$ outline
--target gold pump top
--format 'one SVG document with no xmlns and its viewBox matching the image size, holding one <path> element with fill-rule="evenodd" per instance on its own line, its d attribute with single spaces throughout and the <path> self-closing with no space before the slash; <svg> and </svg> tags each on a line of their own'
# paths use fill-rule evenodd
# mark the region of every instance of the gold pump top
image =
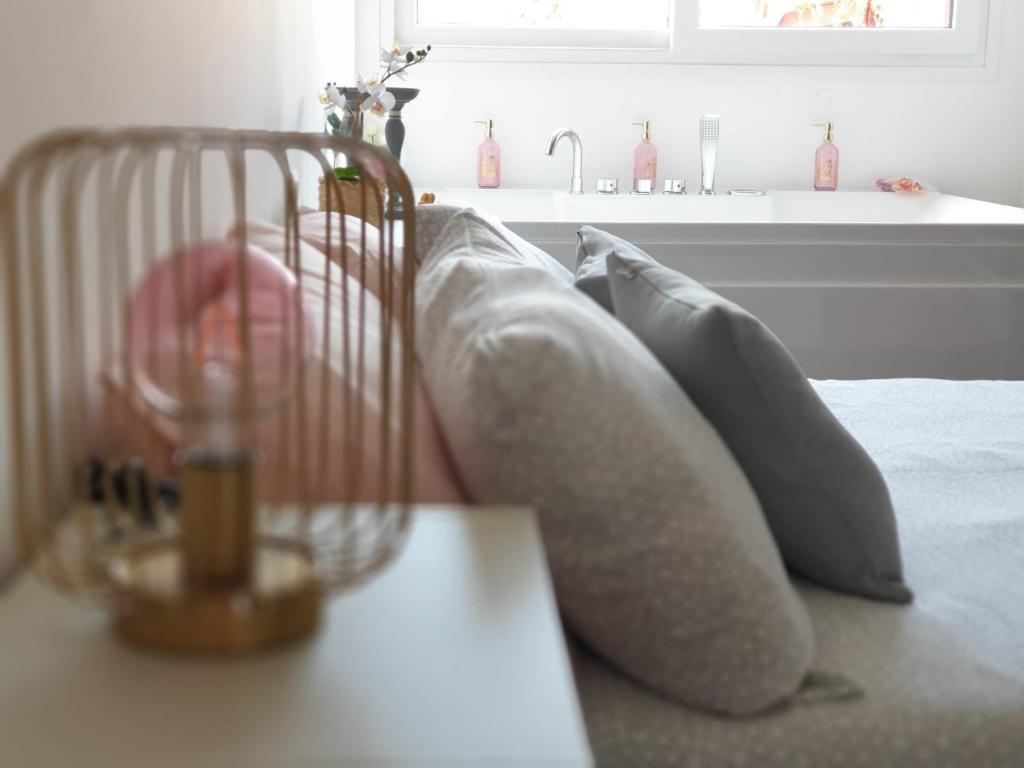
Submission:
<svg viewBox="0 0 1024 768">
<path fill-rule="evenodd" d="M 644 122 L 634 122 L 633 125 L 639 126 L 643 126 L 642 135 L 642 140 L 651 140 L 651 121 L 647 120 L 642 121 Z"/>
<path fill-rule="evenodd" d="M 833 122 L 827 122 L 825 130 L 825 141 L 832 141 L 834 133 L 833 128 Z"/>
<path fill-rule="evenodd" d="M 478 120 L 473 122 L 485 125 L 485 138 L 493 138 L 493 119 L 488 119 L 486 120 Z"/>
</svg>

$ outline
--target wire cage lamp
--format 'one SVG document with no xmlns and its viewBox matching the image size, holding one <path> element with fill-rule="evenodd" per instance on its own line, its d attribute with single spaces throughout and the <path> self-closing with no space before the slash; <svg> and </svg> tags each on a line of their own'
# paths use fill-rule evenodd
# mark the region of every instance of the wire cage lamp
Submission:
<svg viewBox="0 0 1024 768">
<path fill-rule="evenodd" d="M 414 208 L 410 183 L 390 154 L 355 139 L 317 134 L 201 129 L 68 130 L 37 139 L 16 156 L 0 181 L 0 218 L 8 439 L 14 536 L 24 562 L 62 592 L 107 606 L 119 635 L 141 645 L 179 651 L 234 653 L 308 636 L 318 624 L 326 597 L 362 583 L 394 560 L 409 528 L 413 470 Z M 327 247 L 311 256 L 299 207 L 296 168 L 322 175 L 338 215 L 324 215 L 318 237 Z M 366 180 L 359 200 L 343 193 L 328 158 L 341 152 Z M 251 215 L 267 210 L 284 220 L 272 248 L 256 245 Z M 366 223 L 370 209 L 385 212 L 379 228 Z"/>
</svg>

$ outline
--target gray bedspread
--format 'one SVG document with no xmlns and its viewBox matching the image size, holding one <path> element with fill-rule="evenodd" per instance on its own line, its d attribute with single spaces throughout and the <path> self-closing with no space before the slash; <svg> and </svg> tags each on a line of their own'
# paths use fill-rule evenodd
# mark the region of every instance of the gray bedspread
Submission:
<svg viewBox="0 0 1024 768">
<path fill-rule="evenodd" d="M 779 713 L 742 721 L 714 718 L 690 711 L 637 687 L 584 650 L 575 649 L 578 682 L 593 749 L 601 766 L 672 766 L 784 768 L 847 766 L 918 768 L 1024 766 L 1024 382 L 959 382 L 928 380 L 815 381 L 819 393 L 877 461 L 889 482 L 898 516 L 907 579 L 917 597 L 911 606 L 888 605 L 826 591 L 802 582 L 797 584 L 814 620 L 819 648 L 818 668 L 846 676 L 864 689 L 863 697 L 847 701 L 799 705 Z"/>
</svg>

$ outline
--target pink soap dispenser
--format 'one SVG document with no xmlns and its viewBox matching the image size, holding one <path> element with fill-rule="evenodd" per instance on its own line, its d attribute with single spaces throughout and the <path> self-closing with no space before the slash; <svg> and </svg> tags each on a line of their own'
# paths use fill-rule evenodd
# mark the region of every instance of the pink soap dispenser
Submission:
<svg viewBox="0 0 1024 768">
<path fill-rule="evenodd" d="M 479 145 L 477 155 L 477 182 L 479 188 L 499 188 L 501 181 L 501 151 L 500 147 L 493 137 L 493 120 L 489 120 L 475 122 L 485 125 L 485 137 L 483 142 Z"/>
<path fill-rule="evenodd" d="M 651 122 L 646 120 L 641 123 L 634 123 L 634 125 L 642 126 L 642 140 L 636 147 L 634 151 L 633 191 L 639 193 L 653 193 L 656 183 L 658 154 L 656 146 L 651 140 Z"/>
<path fill-rule="evenodd" d="M 833 125 L 830 121 L 826 126 L 825 139 L 823 144 L 817 149 L 815 157 L 814 182 L 814 188 L 818 191 L 835 191 L 838 186 L 839 151 L 833 142 Z"/>
</svg>

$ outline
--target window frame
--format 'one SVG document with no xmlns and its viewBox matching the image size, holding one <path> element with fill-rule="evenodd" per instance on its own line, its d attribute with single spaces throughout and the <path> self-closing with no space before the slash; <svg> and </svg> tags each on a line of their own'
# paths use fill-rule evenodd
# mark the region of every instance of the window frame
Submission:
<svg viewBox="0 0 1024 768">
<path fill-rule="evenodd" d="M 381 46 L 400 40 L 415 44 L 432 43 L 434 60 L 463 62 L 640 63 L 738 65 L 910 67 L 983 67 L 986 63 L 991 0 L 959 0 L 955 1 L 953 26 L 948 29 L 876 29 L 792 28 L 702 29 L 698 27 L 698 0 L 673 0 L 668 34 L 657 31 L 516 29 L 512 30 L 480 30 L 420 25 L 415 21 L 415 0 L 380 0 Z"/>
</svg>

